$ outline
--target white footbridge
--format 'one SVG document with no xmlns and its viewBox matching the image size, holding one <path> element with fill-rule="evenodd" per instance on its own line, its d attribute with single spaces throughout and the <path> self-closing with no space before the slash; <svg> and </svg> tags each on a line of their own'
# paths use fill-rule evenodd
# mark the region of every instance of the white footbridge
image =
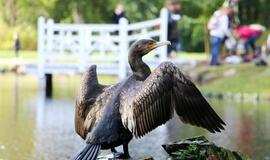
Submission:
<svg viewBox="0 0 270 160">
<path fill-rule="evenodd" d="M 165 9 L 160 10 L 160 17 L 152 20 L 129 24 L 128 20 L 124 18 L 120 19 L 120 24 L 70 24 L 56 23 L 51 19 L 46 20 L 42 16 L 38 20 L 38 54 L 39 58 L 38 69 L 39 76 L 43 77 L 47 74 L 77 72 L 83 73 L 90 65 L 96 64 L 98 74 L 116 75 L 121 79 L 125 78 L 128 74 L 130 72 L 128 64 L 128 50 L 131 43 L 139 39 L 146 38 L 151 38 L 159 41 L 163 41 L 167 40 L 168 11 Z M 181 61 L 176 59 L 167 59 L 166 47 L 162 47 L 149 54 L 144 59 L 151 67 L 155 67 L 163 61 L 169 60 L 177 63 L 181 63 Z"/>
</svg>

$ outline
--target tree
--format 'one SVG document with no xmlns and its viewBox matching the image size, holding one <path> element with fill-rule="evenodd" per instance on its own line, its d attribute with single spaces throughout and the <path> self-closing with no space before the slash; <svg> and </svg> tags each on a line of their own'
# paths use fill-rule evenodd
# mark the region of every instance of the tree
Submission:
<svg viewBox="0 0 270 160">
<path fill-rule="evenodd" d="M 21 27 L 30 26 L 36 29 L 38 16 L 44 16 L 47 18 L 53 18 L 56 22 L 79 23 L 112 23 L 112 13 L 119 0 L 40 0 L 36 1 L 30 0 L 0 0 L 0 21 L 3 21 L 7 26 L 12 27 L 17 26 Z M 206 25 L 213 12 L 221 6 L 224 0 L 179 0 L 182 5 L 182 11 L 184 18 L 179 23 L 179 30 L 181 31 L 182 45 L 186 51 L 202 51 L 207 48 L 208 37 Z M 154 18 L 159 16 L 160 9 L 164 6 L 164 0 L 123 0 L 119 1 L 125 6 L 127 16 L 130 22 L 136 22 Z M 270 22 L 269 10 L 270 6 L 269 0 L 258 0 L 254 1 L 248 0 L 239 0 L 239 15 L 241 24 L 259 23 L 264 25 L 269 26 Z"/>
<path fill-rule="evenodd" d="M 16 1 L 14 0 L 1 0 L 0 3 L 2 7 L 0 8 L 1 10 L 1 14 L 3 18 L 3 20 L 4 22 L 11 26 L 15 26 L 16 25 L 17 15 Z"/>
<path fill-rule="evenodd" d="M 254 1 L 246 0 L 241 0 L 239 3 L 239 14 L 240 20 L 242 24 L 247 24 L 258 23 L 262 24 L 266 26 L 269 26 L 270 22 L 270 12 L 269 7 L 270 9 L 270 4 L 268 0 L 258 0 Z"/>
</svg>

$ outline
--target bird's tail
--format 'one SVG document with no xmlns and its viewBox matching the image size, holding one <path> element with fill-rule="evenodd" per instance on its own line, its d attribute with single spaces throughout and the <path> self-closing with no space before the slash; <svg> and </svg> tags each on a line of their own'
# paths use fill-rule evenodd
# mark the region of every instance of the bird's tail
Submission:
<svg viewBox="0 0 270 160">
<path fill-rule="evenodd" d="M 74 160 L 96 160 L 100 149 L 100 145 L 98 144 L 87 144 L 84 149 L 77 154 L 73 159 Z"/>
</svg>

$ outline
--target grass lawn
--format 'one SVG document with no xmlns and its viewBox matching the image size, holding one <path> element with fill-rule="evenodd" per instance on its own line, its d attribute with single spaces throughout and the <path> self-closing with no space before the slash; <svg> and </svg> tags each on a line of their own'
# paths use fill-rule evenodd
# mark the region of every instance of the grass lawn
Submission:
<svg viewBox="0 0 270 160">
<path fill-rule="evenodd" d="M 201 86 L 200 87 L 203 91 L 207 92 L 222 93 L 226 93 L 230 92 L 237 93 L 258 93 L 261 95 L 270 97 L 270 67 L 260 67 L 254 65 L 256 64 L 242 64 L 236 65 L 226 64 L 228 65 L 224 65 L 217 67 L 210 67 L 209 66 L 207 75 L 208 74 L 216 75 L 217 78 L 216 78 L 208 83 Z M 231 71 L 235 72 L 235 74 L 231 76 L 225 76 L 223 75 L 227 73 L 225 72 L 229 72 Z M 195 72 L 201 69 L 199 67 L 194 70 Z"/>
<path fill-rule="evenodd" d="M 20 57 L 26 60 L 36 60 L 37 58 L 37 52 L 35 51 L 19 51 L 19 53 Z M 6 50 L 1 50 L 0 53 L 0 59 L 11 59 L 11 60 L 16 58 L 15 55 L 14 51 Z"/>
<path fill-rule="evenodd" d="M 207 53 L 195 52 L 181 52 L 177 54 L 177 57 L 181 59 L 188 60 L 206 60 L 208 58 L 208 54 Z"/>
</svg>

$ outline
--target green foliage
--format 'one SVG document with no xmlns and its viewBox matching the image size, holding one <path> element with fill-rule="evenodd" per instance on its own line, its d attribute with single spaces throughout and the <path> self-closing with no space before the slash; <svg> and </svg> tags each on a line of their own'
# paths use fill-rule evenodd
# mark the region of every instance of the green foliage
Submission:
<svg viewBox="0 0 270 160">
<path fill-rule="evenodd" d="M 224 1 L 225 0 L 199 0 L 201 1 L 195 0 L 183 0 L 181 1 L 183 8 L 183 13 L 188 16 L 194 18 L 204 17 L 207 19 L 211 16 L 213 12 L 221 6 Z"/>
<path fill-rule="evenodd" d="M 56 22 L 81 23 L 112 23 L 112 14 L 116 5 L 119 3 L 125 4 L 126 14 L 130 22 L 136 22 L 154 18 L 159 16 L 160 9 L 164 6 L 165 0 L 96 0 L 82 0 L 78 1 L 66 0 L 41 0 L 37 1 L 29 0 L 22 0 L 18 1 L 14 0 L 0 0 L 0 21 L 4 22 L 5 26 L 0 26 L 0 38 L 1 42 L 0 47 L 2 49 L 8 49 L 11 45 L 10 37 L 12 33 L 12 29 L 20 30 L 24 50 L 25 49 L 35 49 L 34 45 L 36 44 L 36 24 L 39 16 L 44 16 L 47 18 L 53 18 Z M 191 51 L 204 51 L 204 38 L 206 34 L 206 30 L 204 28 L 213 12 L 221 6 L 224 0 L 179 0 L 182 5 L 182 12 L 185 16 L 179 24 L 179 28 L 181 36 L 181 40 L 184 50 Z M 245 0 L 239 0 L 239 16 L 242 24 L 260 23 L 268 26 L 270 24 L 269 13 L 270 3 L 266 0 L 259 0 L 255 1 Z"/>
<path fill-rule="evenodd" d="M 179 23 L 180 34 L 181 34 L 182 49 L 186 51 L 197 51 L 201 52 L 204 51 L 204 35 L 203 24 L 201 20 L 202 19 L 197 19 L 191 18 L 187 16 L 183 16 L 182 20 Z"/>
<path fill-rule="evenodd" d="M 100 1 L 94 0 L 83 0 L 79 1 L 61 0 L 55 0 L 55 4 L 53 8 L 51 13 L 51 17 L 57 21 L 61 21 L 76 22 L 76 15 L 80 18 L 82 22 L 89 23 L 108 23 L 112 22 L 112 14 L 116 5 L 119 3 L 125 4 L 126 14 L 130 21 L 134 22 L 135 21 L 140 21 L 153 18 L 157 16 L 164 3 L 164 0 L 136 0 L 138 1 L 124 0 L 121 1 L 117 0 L 104 0 Z"/>
<path fill-rule="evenodd" d="M 258 0 L 254 1 L 248 0 L 241 0 L 239 3 L 239 15 L 241 23 L 246 24 L 259 23 L 264 25 L 269 26 L 270 23 L 269 12 L 270 5 L 269 0 Z"/>
<path fill-rule="evenodd" d="M 135 1 L 127 0 L 123 0 L 123 4 L 125 4 L 126 8 L 127 15 L 129 18 L 131 22 L 143 21 L 143 20 L 155 18 L 159 16 L 160 9 L 164 6 L 164 0 L 139 0 Z"/>
<path fill-rule="evenodd" d="M 194 160 L 194 159 L 198 160 L 202 160 L 206 159 L 207 155 L 207 154 L 206 150 L 203 150 L 199 148 L 197 144 L 190 144 L 187 148 L 187 149 L 176 151 L 178 152 L 173 153 L 173 154 L 175 158 L 172 159 L 179 160 Z"/>
<path fill-rule="evenodd" d="M 37 34 L 35 29 L 31 26 L 21 27 L 23 26 L 13 27 L 8 27 L 7 25 L 3 24 L 0 23 L 0 48 L 3 50 L 12 50 L 14 45 L 13 38 L 13 34 L 16 32 L 20 33 L 19 34 L 21 45 L 21 49 L 26 50 L 35 50 L 37 45 Z"/>
<path fill-rule="evenodd" d="M 0 21 L 2 20 L 9 26 L 29 26 L 35 27 L 37 19 L 40 16 L 46 16 L 46 17 L 50 16 L 51 9 L 50 9 L 54 3 L 55 0 L 42 0 L 38 1 L 28 0 L 18 0 L 20 1 L 14 0 L 0 0 L 0 17 L 1 15 Z"/>
<path fill-rule="evenodd" d="M 162 145 L 166 152 L 170 155 L 170 159 L 177 160 L 204 160 L 208 159 L 219 160 L 240 160 L 238 159 L 245 160 L 249 160 L 249 158 L 235 151 L 231 151 L 231 150 L 220 147 L 211 142 L 209 142 L 204 136 L 200 136 L 198 137 L 194 137 L 179 141 L 169 144 Z"/>
</svg>

